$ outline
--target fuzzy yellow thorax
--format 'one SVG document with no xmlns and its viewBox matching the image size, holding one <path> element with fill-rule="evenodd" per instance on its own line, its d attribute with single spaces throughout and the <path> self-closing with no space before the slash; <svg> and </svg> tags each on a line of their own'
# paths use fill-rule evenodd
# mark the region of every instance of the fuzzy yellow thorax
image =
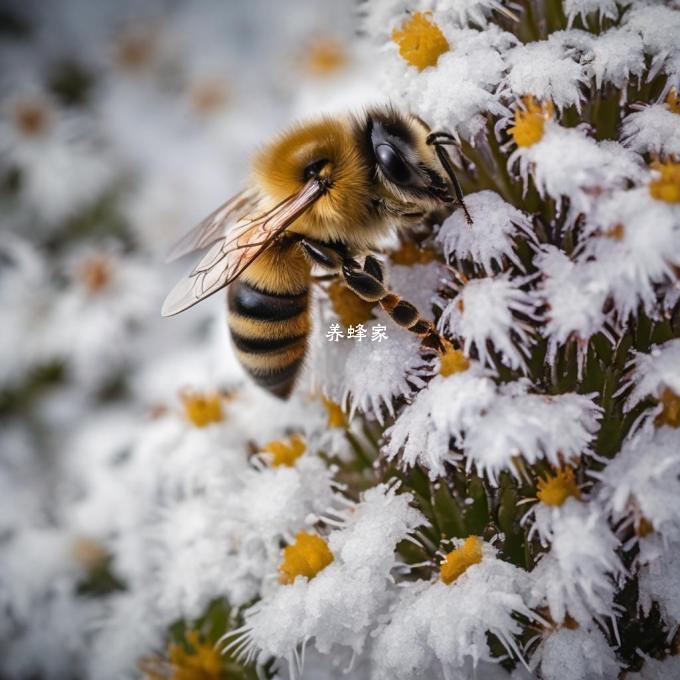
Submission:
<svg viewBox="0 0 680 680">
<path fill-rule="evenodd" d="M 283 466 L 292 467 L 298 458 L 303 455 L 306 449 L 306 445 L 302 437 L 298 434 L 294 434 L 287 440 L 273 440 L 266 444 L 264 448 L 265 452 L 271 455 L 271 465 L 274 467 Z"/>
<path fill-rule="evenodd" d="M 440 577 L 441 581 L 448 585 L 453 582 L 471 566 L 482 561 L 483 557 L 482 546 L 482 539 L 477 536 L 469 536 L 460 547 L 453 550 L 446 555 L 440 566 Z"/>
<path fill-rule="evenodd" d="M 680 114 L 680 98 L 676 89 L 672 87 L 667 96 L 666 101 L 667 106 L 670 111 L 676 114 Z"/>
<path fill-rule="evenodd" d="M 666 425 L 676 428 L 680 427 L 680 396 L 674 393 L 670 388 L 666 388 L 660 396 L 659 401 L 662 405 L 662 409 L 655 419 L 656 426 L 662 426 Z"/>
<path fill-rule="evenodd" d="M 553 118 L 554 114 L 554 108 L 552 102 L 549 101 L 544 103 L 536 102 L 533 96 L 523 97 L 524 108 L 519 107 L 515 110 L 514 117 L 514 126 L 509 131 L 518 147 L 529 147 L 535 144 L 541 140 L 543 136 L 545 123 Z"/>
<path fill-rule="evenodd" d="M 322 396 L 323 403 L 328 415 L 328 427 L 331 428 L 346 427 L 347 423 L 347 419 L 340 405 L 332 400 Z"/>
<path fill-rule="evenodd" d="M 445 352 L 440 359 L 440 363 L 439 374 L 445 377 L 468 370 L 470 364 L 468 359 L 461 350 L 454 349 L 452 345 L 448 345 Z"/>
<path fill-rule="evenodd" d="M 180 398 L 183 404 L 186 417 L 194 426 L 202 428 L 214 423 L 222 421 L 224 417 L 222 406 L 222 396 L 218 393 L 203 393 L 186 390 L 180 393 Z"/>
<path fill-rule="evenodd" d="M 537 496 L 540 501 L 547 505 L 554 506 L 560 506 L 570 497 L 579 497 L 579 490 L 575 478 L 573 469 L 569 467 L 565 467 L 558 470 L 553 474 L 549 474 L 544 478 L 538 480 L 538 489 Z"/>
<path fill-rule="evenodd" d="M 660 172 L 660 177 L 652 180 L 649 186 L 650 194 L 654 199 L 661 200 L 671 203 L 680 203 L 680 162 L 675 162 L 671 161 L 665 162 L 656 161 L 652 163 L 652 169 Z"/>
<path fill-rule="evenodd" d="M 328 287 L 328 294 L 334 310 L 345 327 L 354 326 L 365 323 L 373 317 L 372 311 L 375 303 L 363 300 L 340 281 L 335 281 Z"/>
<path fill-rule="evenodd" d="M 292 584 L 299 575 L 310 579 L 315 576 L 332 562 L 334 558 L 325 540 L 318 535 L 304 532 L 298 532 L 295 543 L 286 547 L 283 552 L 283 559 L 279 567 L 280 576 L 279 581 L 283 584 Z"/>
<path fill-rule="evenodd" d="M 421 71 L 428 67 L 436 65 L 440 56 L 450 50 L 449 43 L 440 28 L 429 19 L 430 12 L 415 12 L 402 25 L 401 30 L 395 28 L 392 33 L 392 39 L 399 47 L 400 56 L 407 62 Z"/>
</svg>

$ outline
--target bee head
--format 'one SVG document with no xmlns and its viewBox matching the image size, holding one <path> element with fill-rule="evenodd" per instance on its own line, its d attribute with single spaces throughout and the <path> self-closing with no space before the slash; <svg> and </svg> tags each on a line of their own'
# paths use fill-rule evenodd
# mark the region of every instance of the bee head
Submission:
<svg viewBox="0 0 680 680">
<path fill-rule="evenodd" d="M 362 150 L 372 164 L 374 181 L 382 198 L 403 205 L 411 214 L 424 213 L 439 209 L 453 202 L 451 187 L 442 174 L 442 167 L 435 151 L 428 141 L 431 129 L 420 119 L 411 115 L 405 115 L 390 107 L 370 110 L 363 124 Z"/>
</svg>

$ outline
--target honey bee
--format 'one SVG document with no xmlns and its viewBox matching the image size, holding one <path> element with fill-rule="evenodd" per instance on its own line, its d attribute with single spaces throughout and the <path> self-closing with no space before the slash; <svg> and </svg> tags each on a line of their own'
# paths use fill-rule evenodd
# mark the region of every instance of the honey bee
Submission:
<svg viewBox="0 0 680 680">
<path fill-rule="evenodd" d="M 390 230 L 415 224 L 434 211 L 451 210 L 455 204 L 461 205 L 471 223 L 446 145 L 455 141 L 447 132 L 434 132 L 418 117 L 385 107 L 343 117 L 326 117 L 292 127 L 260 151 L 253 160 L 250 186 L 220 206 L 176 244 L 169 254 L 170 261 L 198 249 L 210 248 L 193 270 L 168 294 L 162 309 L 163 316 L 175 315 L 227 286 L 229 328 L 237 356 L 256 383 L 278 397 L 288 398 L 304 359 L 310 326 L 309 292 L 314 264 L 342 278 L 347 286 L 362 299 L 378 303 L 397 324 L 422 337 L 422 345 L 441 352 L 444 343 L 431 322 L 422 318 L 415 306 L 385 288 L 382 265 L 371 253 Z"/>
</svg>

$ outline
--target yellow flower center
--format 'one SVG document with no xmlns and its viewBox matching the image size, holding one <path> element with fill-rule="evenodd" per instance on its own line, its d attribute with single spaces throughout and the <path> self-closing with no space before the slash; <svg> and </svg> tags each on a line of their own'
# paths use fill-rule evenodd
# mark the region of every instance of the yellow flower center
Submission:
<svg viewBox="0 0 680 680">
<path fill-rule="evenodd" d="M 656 416 L 655 423 L 658 427 L 666 425 L 676 428 L 680 427 L 680 396 L 674 393 L 670 388 L 666 388 L 661 395 L 659 401 L 662 406 L 662 411 Z"/>
<path fill-rule="evenodd" d="M 553 474 L 549 474 L 544 478 L 538 481 L 538 489 L 537 496 L 541 502 L 547 505 L 554 506 L 560 506 L 570 497 L 579 497 L 579 490 L 574 475 L 573 468 L 565 467 L 558 470 Z"/>
<path fill-rule="evenodd" d="M 184 407 L 186 417 L 191 423 L 197 427 L 202 428 L 210 424 L 222 421 L 224 416 L 222 408 L 222 396 L 218 393 L 205 394 L 197 392 L 185 391 L 179 394 Z"/>
<path fill-rule="evenodd" d="M 657 161 L 652 163 L 652 168 L 660 173 L 660 177 L 651 181 L 649 186 L 650 194 L 654 199 L 661 200 L 671 203 L 680 203 L 680 163 L 669 161 L 664 163 Z"/>
<path fill-rule="evenodd" d="M 399 47 L 400 56 L 407 62 L 421 71 L 428 67 L 436 65 L 440 56 L 450 50 L 449 43 L 439 27 L 428 19 L 430 13 L 416 12 L 402 24 L 401 31 L 395 28 L 392 33 L 392 39 Z"/>
<path fill-rule="evenodd" d="M 533 96 L 523 98 L 523 102 L 524 106 L 516 108 L 514 115 L 514 126 L 509 131 L 518 147 L 529 147 L 535 144 L 541 140 L 543 136 L 545 123 L 553 118 L 554 114 L 554 108 L 552 102 L 549 101 L 544 103 L 536 102 Z"/>
<path fill-rule="evenodd" d="M 453 582 L 471 566 L 482 561 L 483 556 L 482 547 L 482 539 L 477 536 L 469 536 L 461 546 L 448 553 L 440 566 L 440 577 L 441 581 L 448 585 Z"/>
<path fill-rule="evenodd" d="M 189 95 L 189 101 L 194 110 L 202 114 L 211 114 L 224 108 L 229 98 L 228 90 L 224 82 L 217 78 L 205 78 L 196 82 L 190 86 Z"/>
<path fill-rule="evenodd" d="M 336 73 L 344 68 L 348 61 L 347 53 L 342 43 L 335 39 L 327 37 L 314 40 L 309 46 L 304 59 L 304 67 L 307 72 L 316 77 L 321 77 Z"/>
<path fill-rule="evenodd" d="M 295 543 L 285 548 L 283 552 L 283 559 L 279 567 L 280 576 L 279 581 L 283 584 L 292 584 L 298 575 L 310 579 L 315 576 L 332 562 L 334 558 L 325 540 L 318 535 L 304 532 L 297 534 Z"/>
<path fill-rule="evenodd" d="M 297 459 L 306 451 L 306 444 L 300 435 L 294 434 L 288 441 L 282 440 L 273 440 L 265 445 L 264 450 L 271 455 L 271 465 L 275 467 L 283 465 L 288 467 L 292 467 Z"/>
<path fill-rule="evenodd" d="M 221 655 L 214 645 L 201 641 L 198 631 L 186 631 L 185 636 L 186 644 L 180 644 L 170 643 L 168 650 L 169 663 L 158 657 L 144 658 L 139 664 L 140 669 L 147 680 L 220 680 L 226 677 Z"/>
<path fill-rule="evenodd" d="M 398 250 L 393 251 L 390 255 L 390 259 L 395 265 L 410 266 L 417 264 L 427 264 L 435 260 L 437 256 L 436 251 L 419 247 L 413 240 L 407 240 L 401 244 Z"/>
<path fill-rule="evenodd" d="M 95 295 L 105 290 L 112 278 L 113 274 L 113 269 L 111 260 L 107 257 L 103 255 L 92 255 L 82 262 L 77 272 L 77 276 L 91 295 Z"/>
<path fill-rule="evenodd" d="M 440 359 L 440 365 L 439 374 L 445 377 L 462 372 L 468 369 L 470 365 L 469 361 L 462 351 L 455 349 L 451 346 L 448 346 L 445 352 Z"/>
<path fill-rule="evenodd" d="M 680 114 L 680 98 L 676 89 L 675 88 L 671 88 L 666 99 L 666 105 L 670 111 L 676 114 Z"/>
<path fill-rule="evenodd" d="M 118 66 L 124 70 L 131 71 L 138 71 L 149 65 L 155 53 L 157 38 L 156 33 L 151 27 L 135 25 L 126 29 L 120 34 L 114 49 L 114 58 Z"/>
<path fill-rule="evenodd" d="M 75 562 L 79 565 L 89 570 L 93 570 L 103 565 L 106 561 L 109 554 L 105 546 L 100 542 L 92 538 L 85 536 L 76 536 L 72 543 L 70 551 Z"/>
<path fill-rule="evenodd" d="M 328 294 L 334 310 L 345 327 L 354 326 L 365 323 L 373 317 L 372 311 L 375 303 L 363 300 L 352 291 L 344 284 L 339 281 L 335 281 L 328 287 Z"/>
<path fill-rule="evenodd" d="M 346 427 L 347 421 L 345 414 L 339 404 L 325 397 L 322 397 L 324 406 L 326 409 L 328 416 L 328 427 L 333 428 Z"/>
<path fill-rule="evenodd" d="M 48 104 L 39 98 L 28 98 L 28 97 L 14 103 L 13 114 L 15 123 L 20 132 L 28 137 L 34 137 L 39 135 L 45 131 L 49 123 L 50 115 L 50 109 Z"/>
</svg>

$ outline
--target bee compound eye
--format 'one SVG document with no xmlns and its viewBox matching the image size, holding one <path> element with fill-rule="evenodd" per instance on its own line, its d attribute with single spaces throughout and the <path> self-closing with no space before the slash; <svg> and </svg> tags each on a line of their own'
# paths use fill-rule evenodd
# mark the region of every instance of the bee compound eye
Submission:
<svg viewBox="0 0 680 680">
<path fill-rule="evenodd" d="M 411 176 L 411 171 L 400 155 L 391 144 L 385 143 L 380 143 L 375 149 L 376 158 L 385 174 L 389 179 L 397 183 L 404 184 L 410 180 Z"/>
<path fill-rule="evenodd" d="M 310 163 L 305 167 L 303 174 L 306 181 L 318 176 L 320 172 L 329 162 L 329 160 L 325 158 L 321 158 Z"/>
</svg>

